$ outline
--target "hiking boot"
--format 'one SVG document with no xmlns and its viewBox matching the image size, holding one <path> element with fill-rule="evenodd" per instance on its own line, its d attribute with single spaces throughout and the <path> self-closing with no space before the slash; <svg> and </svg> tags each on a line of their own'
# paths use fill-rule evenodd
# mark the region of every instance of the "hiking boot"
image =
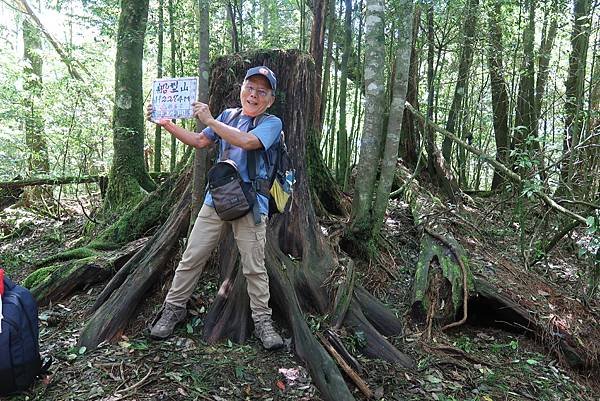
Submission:
<svg viewBox="0 0 600 401">
<path fill-rule="evenodd" d="M 283 341 L 281 337 L 275 330 L 270 316 L 266 316 L 258 319 L 255 323 L 255 333 L 256 337 L 260 339 L 262 343 L 264 348 L 268 350 L 272 350 L 280 348 L 283 346 Z"/>
<path fill-rule="evenodd" d="M 176 325 L 186 317 L 187 312 L 185 307 L 180 307 L 167 303 L 166 302 L 154 321 L 150 333 L 150 337 L 157 339 L 166 339 L 172 334 Z"/>
</svg>

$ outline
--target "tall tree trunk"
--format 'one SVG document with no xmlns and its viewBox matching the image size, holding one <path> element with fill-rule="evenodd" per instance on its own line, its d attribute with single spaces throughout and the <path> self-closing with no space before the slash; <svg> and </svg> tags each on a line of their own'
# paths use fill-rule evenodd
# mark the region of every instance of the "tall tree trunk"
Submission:
<svg viewBox="0 0 600 401">
<path fill-rule="evenodd" d="M 321 84 L 323 75 L 323 58 L 324 48 L 325 32 L 328 8 L 328 0 L 314 0 L 312 8 L 313 20 L 311 28 L 310 45 L 310 53 L 315 62 L 316 77 L 315 82 L 316 88 L 316 93 L 319 93 L 317 104 L 317 114 L 316 118 L 321 121 L 320 109 L 320 104 L 322 100 L 320 93 Z"/>
<path fill-rule="evenodd" d="M 427 6 L 427 82 L 427 118 L 432 121 L 434 121 L 434 107 L 435 87 L 434 82 L 435 78 L 434 61 L 435 47 L 434 24 L 434 15 L 433 2 Z M 428 170 L 431 176 L 435 178 L 435 149 L 436 145 L 435 134 L 433 130 L 427 127 L 425 128 L 426 142 L 426 146 L 428 154 Z"/>
<path fill-rule="evenodd" d="M 163 25 L 164 15 L 163 10 L 164 4 L 164 0 L 159 0 L 158 13 L 158 32 L 157 77 L 160 78 L 163 76 L 163 59 L 164 37 L 164 23 Z M 162 147 L 162 127 L 157 124 L 155 128 L 155 133 L 154 166 L 154 172 L 161 172 Z"/>
<path fill-rule="evenodd" d="M 306 9 L 305 0 L 298 0 L 297 5 L 298 3 L 299 9 L 299 40 L 298 47 L 301 51 L 305 51 L 306 40 L 305 35 L 306 27 L 305 29 L 306 23 L 306 17 L 305 13 Z"/>
<path fill-rule="evenodd" d="M 42 79 L 42 75 L 43 61 L 41 53 L 42 49 L 41 36 L 39 29 L 26 18 L 23 21 L 23 33 L 24 55 L 25 62 L 24 71 L 24 102 L 26 110 L 25 121 L 25 133 L 26 143 L 29 151 L 28 164 L 29 173 L 33 176 L 44 174 L 49 172 L 49 162 L 46 139 L 44 135 L 44 123 L 41 103 L 43 98 L 42 93 L 43 88 Z"/>
<path fill-rule="evenodd" d="M 542 35 L 542 39 L 538 55 L 538 73 L 536 81 L 535 100 L 536 122 L 541 116 L 541 108 L 546 89 L 549 72 L 550 71 L 549 66 L 551 55 L 557 33 L 558 9 L 558 0 L 552 0 L 552 5 L 546 11 L 544 26 L 548 25 L 546 20 L 550 20 L 548 28 L 543 30 Z"/>
<path fill-rule="evenodd" d="M 348 137 L 346 123 L 346 116 L 348 69 L 348 62 L 352 48 L 352 4 L 351 0 L 345 0 L 344 37 L 344 48 L 340 68 L 340 75 L 339 112 L 339 125 L 337 135 L 337 149 L 336 177 L 337 181 L 344 190 L 346 189 L 346 172 L 348 169 L 350 154 L 349 155 Z"/>
<path fill-rule="evenodd" d="M 515 112 L 514 127 L 514 134 L 511 148 L 517 152 L 513 161 L 513 168 L 523 177 L 527 172 L 527 168 L 522 167 L 530 162 L 533 163 L 533 155 L 529 144 L 537 139 L 537 123 L 535 120 L 535 99 L 534 84 L 535 80 L 534 51 L 535 27 L 535 0 L 529 0 L 525 3 L 528 10 L 528 20 L 523 32 L 523 58 L 519 83 L 519 88 Z"/>
<path fill-rule="evenodd" d="M 339 90 L 338 78 L 339 76 L 337 67 L 338 65 L 339 53 L 340 49 L 337 45 L 335 49 L 335 54 L 332 61 L 334 70 L 333 77 L 333 82 L 332 86 L 333 90 L 332 96 L 329 102 L 327 112 L 327 123 L 328 127 L 327 136 L 329 139 L 330 144 L 329 149 L 329 165 L 332 170 L 336 172 L 335 145 L 336 132 L 338 121 L 336 117 L 339 98 L 338 90 Z"/>
<path fill-rule="evenodd" d="M 509 103 L 505 79 L 503 73 L 504 69 L 503 60 L 502 31 L 498 21 L 502 13 L 500 0 L 495 0 L 492 8 L 488 11 L 489 29 L 488 65 L 490 74 L 492 99 L 493 121 L 494 133 L 496 149 L 496 160 L 504 165 L 508 165 L 509 146 L 508 111 Z M 504 179 L 498 170 L 494 168 L 494 173 L 492 181 L 492 189 L 496 190 L 502 185 Z"/>
<path fill-rule="evenodd" d="M 590 139 L 584 152 L 585 154 L 584 165 L 582 170 L 590 172 L 585 187 L 588 188 L 588 195 L 586 199 L 598 203 L 598 195 L 600 192 L 600 153 L 598 150 L 600 147 L 600 65 L 599 61 L 600 55 L 600 35 L 597 35 L 594 46 L 592 67 L 593 69 L 592 74 L 589 103 L 589 119 L 586 132 Z"/>
<path fill-rule="evenodd" d="M 384 221 L 384 217 L 396 168 L 402 121 L 405 106 L 411 57 L 412 40 L 413 0 L 403 0 L 398 5 L 398 31 L 397 48 L 395 58 L 395 76 L 393 81 L 392 100 L 390 107 L 390 111 L 380 177 L 373 209 L 373 226 L 372 237 L 378 235 Z"/>
<path fill-rule="evenodd" d="M 231 26 L 231 37 L 232 51 L 237 54 L 240 50 L 238 34 L 236 20 L 236 13 L 234 9 L 234 5 L 233 5 L 231 0 L 227 0 L 226 6 L 227 12 Z"/>
<path fill-rule="evenodd" d="M 320 116 L 319 135 L 323 135 L 321 133 L 326 116 L 325 110 L 326 111 L 328 104 L 328 96 L 330 88 L 329 81 L 330 83 L 330 72 L 332 61 L 337 23 L 335 15 L 335 0 L 329 0 L 329 9 L 327 21 L 328 21 L 327 26 L 328 33 L 327 34 L 327 52 L 323 71 L 321 92 L 320 110 L 317 116 Z"/>
<path fill-rule="evenodd" d="M 473 45 L 475 33 L 477 26 L 477 18 L 479 11 L 479 0 L 468 0 L 465 5 L 464 14 L 465 17 L 463 27 L 461 56 L 460 57 L 458 75 L 451 107 L 447 118 L 446 129 L 451 132 L 455 132 L 456 123 L 463 108 L 463 101 L 468 83 L 469 74 L 473 56 Z M 442 153 L 449 166 L 452 164 L 451 156 L 452 146 L 452 141 L 444 137 L 442 148 Z"/>
<path fill-rule="evenodd" d="M 544 20 L 544 28 L 542 34 L 542 39 L 538 55 L 538 73 L 535 86 L 534 123 L 536 126 L 536 133 L 539 133 L 539 122 L 542 115 L 542 104 L 549 74 L 549 63 L 557 32 L 557 12 L 558 0 L 553 0 L 551 6 L 546 8 Z M 542 181 L 546 182 L 547 176 L 545 169 L 545 164 L 544 143 L 540 140 L 535 142 L 535 147 L 539 154 L 538 158 L 540 163 L 539 170 Z"/>
<path fill-rule="evenodd" d="M 199 80 L 198 91 L 198 101 L 208 104 L 209 100 L 209 77 L 210 73 L 209 50 L 209 39 L 210 35 L 209 31 L 210 21 L 208 0 L 198 0 L 198 4 L 200 12 L 199 25 L 199 48 L 198 71 Z M 205 178 L 208 167 L 209 159 L 209 150 L 205 148 L 203 149 L 194 149 L 194 157 L 192 185 L 192 207 L 190 219 L 189 232 L 193 227 L 197 215 L 203 203 L 204 192 L 206 185 L 206 180 Z M 196 133 L 201 131 L 206 127 L 198 119 L 196 122 Z"/>
<path fill-rule="evenodd" d="M 137 203 L 143 195 L 142 190 L 151 191 L 157 187 L 148 174 L 144 164 L 144 132 L 142 78 L 142 64 L 144 39 L 148 14 L 149 0 L 122 0 L 117 37 L 117 52 L 115 66 L 115 102 L 113 112 L 113 144 L 114 152 L 107 191 L 104 203 L 105 211 L 115 211 L 126 208 Z"/>
<path fill-rule="evenodd" d="M 176 77 L 176 51 L 175 28 L 174 13 L 173 0 L 168 0 L 169 25 L 170 41 L 170 48 L 171 66 L 170 71 L 171 77 Z M 173 136 L 171 136 L 171 143 L 170 170 L 171 172 L 175 171 L 176 166 L 177 162 L 177 139 Z M 176 122 L 174 118 L 173 123 Z"/>
<path fill-rule="evenodd" d="M 263 47 L 267 47 L 267 43 L 270 42 L 270 36 L 269 32 L 270 24 L 269 25 L 270 17 L 270 12 L 269 8 L 270 6 L 270 2 L 261 2 L 262 18 L 262 25 L 261 36 Z"/>
<path fill-rule="evenodd" d="M 372 220 L 371 212 L 376 178 L 379 165 L 379 160 L 382 137 L 382 122 L 381 113 L 384 108 L 385 92 L 384 67 L 385 63 L 384 30 L 384 5 L 382 0 L 367 0 L 366 5 L 365 34 L 365 113 L 363 130 L 360 149 L 360 157 L 352 207 L 351 234 L 359 240 L 371 238 Z"/>
<path fill-rule="evenodd" d="M 420 141 L 420 136 L 419 131 L 415 124 L 414 118 L 411 113 L 403 113 L 401 133 L 399 149 L 399 154 L 408 166 L 416 166 L 418 158 L 417 152 L 422 151 L 418 148 Z M 406 100 L 418 109 L 418 91 L 419 57 L 416 46 L 420 23 L 421 7 L 418 2 L 414 8 L 414 12 L 412 26 L 412 38 L 410 62 Z"/>
<path fill-rule="evenodd" d="M 567 134 L 563 142 L 564 152 L 570 151 L 571 153 L 567 159 L 567 163 L 563 163 L 561 174 L 562 184 L 571 190 L 582 194 L 589 189 L 582 187 L 582 177 L 587 173 L 579 171 L 576 166 L 579 164 L 581 152 L 578 148 L 582 139 L 582 130 L 585 125 L 584 94 L 585 74 L 591 24 L 590 13 L 590 0 L 575 0 L 573 14 L 574 20 L 571 41 L 572 49 L 569 60 L 568 78 L 565 84 L 566 93 L 565 112 L 565 128 Z M 581 191 L 575 191 L 577 187 Z"/>
<path fill-rule="evenodd" d="M 243 35 L 244 29 L 243 6 L 243 0 L 234 0 L 233 8 L 237 17 L 238 24 L 237 25 L 237 32 L 239 47 L 239 51 L 243 51 L 247 46 L 245 46 L 244 33 Z"/>
</svg>

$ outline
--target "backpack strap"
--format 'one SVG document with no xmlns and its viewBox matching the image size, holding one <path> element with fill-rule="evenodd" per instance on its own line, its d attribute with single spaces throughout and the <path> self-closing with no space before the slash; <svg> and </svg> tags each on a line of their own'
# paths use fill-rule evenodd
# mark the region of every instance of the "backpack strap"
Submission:
<svg viewBox="0 0 600 401">
<path fill-rule="evenodd" d="M 235 120 L 239 118 L 242 112 L 242 108 L 237 108 L 235 111 L 230 114 L 224 123 L 227 125 L 232 126 L 232 124 Z M 223 152 L 221 156 L 221 160 L 225 160 L 229 158 L 229 152 L 232 147 L 230 143 L 226 141 L 225 140 L 225 144 Z"/>
<path fill-rule="evenodd" d="M 258 201 L 259 186 L 256 178 L 257 162 L 257 154 L 262 150 L 258 149 L 257 150 L 247 151 L 247 161 L 248 175 L 251 183 L 254 190 L 254 194 L 255 198 L 252 210 L 256 226 L 261 223 L 260 209 Z M 248 132 L 252 131 L 260 122 L 262 115 L 254 118 L 250 124 Z"/>
</svg>

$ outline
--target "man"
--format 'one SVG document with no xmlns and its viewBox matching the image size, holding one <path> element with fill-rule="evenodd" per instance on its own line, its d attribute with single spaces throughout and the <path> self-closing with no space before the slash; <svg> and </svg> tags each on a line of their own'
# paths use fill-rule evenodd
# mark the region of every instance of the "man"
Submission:
<svg viewBox="0 0 600 401">
<path fill-rule="evenodd" d="M 221 220 L 214 209 L 211 193 L 207 191 L 204 202 L 188 240 L 187 247 L 177 268 L 163 307 L 151 329 L 151 337 L 163 339 L 171 335 L 175 326 L 186 317 L 186 304 L 211 253 L 217 244 L 223 224 L 230 224 L 240 253 L 256 334 L 266 349 L 275 349 L 284 345 L 281 336 L 274 330 L 269 305 L 269 281 L 264 262 L 264 250 L 266 239 L 266 224 L 269 200 L 263 195 L 257 192 L 257 199 L 260 215 L 257 219 L 252 211 L 244 216 L 229 222 Z M 279 139 L 282 123 L 279 118 L 269 115 L 262 117 L 258 125 L 250 130 L 257 116 L 261 115 L 274 103 L 277 80 L 273 72 L 268 67 L 260 66 L 248 69 L 240 91 L 241 113 L 235 118 L 236 109 L 227 109 L 215 119 L 206 104 L 198 102 L 193 103 L 194 116 L 208 127 L 200 133 L 194 133 L 176 125 L 169 120 L 163 120 L 156 122 L 184 143 L 200 149 L 219 141 L 219 159 L 226 149 L 227 157 L 237 164 L 243 181 L 249 182 L 247 159 L 248 152 L 259 149 L 267 149 Z M 263 157 L 256 158 L 258 178 L 267 178 Z M 148 105 L 147 118 L 151 116 L 152 106 Z"/>
</svg>

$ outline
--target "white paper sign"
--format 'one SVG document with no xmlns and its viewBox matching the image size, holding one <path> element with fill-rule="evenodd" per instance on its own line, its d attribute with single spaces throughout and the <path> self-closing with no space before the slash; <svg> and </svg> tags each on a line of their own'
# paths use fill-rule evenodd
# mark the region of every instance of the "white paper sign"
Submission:
<svg viewBox="0 0 600 401">
<path fill-rule="evenodd" d="M 153 82 L 152 95 L 152 101 L 153 109 L 152 118 L 155 122 L 161 119 L 184 119 L 193 117 L 192 102 L 197 100 L 198 78 L 194 77 L 183 77 L 179 78 L 164 78 L 158 79 Z"/>
</svg>

